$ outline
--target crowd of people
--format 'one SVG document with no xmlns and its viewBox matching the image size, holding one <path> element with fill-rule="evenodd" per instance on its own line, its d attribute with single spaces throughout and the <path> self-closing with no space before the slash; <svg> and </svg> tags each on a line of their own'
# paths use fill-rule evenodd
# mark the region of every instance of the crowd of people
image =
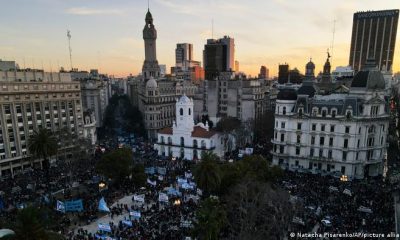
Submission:
<svg viewBox="0 0 400 240">
<path fill-rule="evenodd" d="M 381 177 L 365 180 L 341 181 L 339 179 L 329 176 L 321 176 L 308 173 L 286 172 L 280 184 L 284 188 L 291 193 L 291 201 L 301 205 L 303 210 L 296 212 L 292 231 L 307 233 L 312 232 L 351 233 L 355 232 L 372 233 L 382 233 L 387 234 L 395 231 L 395 222 L 393 197 L 391 193 L 389 183 L 385 182 Z"/>
</svg>

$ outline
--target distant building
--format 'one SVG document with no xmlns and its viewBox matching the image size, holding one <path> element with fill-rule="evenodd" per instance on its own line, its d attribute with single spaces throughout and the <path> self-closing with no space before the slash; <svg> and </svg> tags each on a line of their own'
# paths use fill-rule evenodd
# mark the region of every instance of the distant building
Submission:
<svg viewBox="0 0 400 240">
<path fill-rule="evenodd" d="M 349 64 L 356 72 L 362 69 L 368 57 L 373 56 L 379 69 L 383 71 L 391 71 L 395 52 L 395 47 L 398 23 L 399 16 L 399 12 L 398 8 L 393 10 L 358 12 L 354 13 L 353 20 L 352 34 L 350 51 Z"/>
<path fill-rule="evenodd" d="M 17 66 L 15 62 L 16 61 L 4 61 L 0 59 L 0 71 L 13 71 L 17 70 Z"/>
<path fill-rule="evenodd" d="M 171 74 L 178 80 L 185 80 L 190 81 L 195 84 L 199 84 L 204 78 L 204 70 L 201 66 L 201 62 L 193 60 L 193 48 L 192 44 L 188 43 L 178 43 L 175 51 L 176 53 L 176 63 L 174 67 L 171 67 Z"/>
<path fill-rule="evenodd" d="M 153 19 L 151 13 L 148 11 L 146 15 L 146 24 L 143 33 L 143 38 L 145 42 L 145 59 L 143 65 L 143 71 L 141 76 L 136 78 L 130 77 L 128 85 L 128 94 L 134 106 L 135 106 L 141 111 L 148 137 L 152 140 L 157 139 L 157 132 L 165 127 L 170 126 L 175 118 L 175 101 L 176 97 L 183 95 L 193 96 L 197 88 L 191 81 L 186 81 L 183 79 L 169 79 L 161 76 L 160 69 L 156 56 L 156 48 L 155 48 L 157 32 L 153 24 Z"/>
<path fill-rule="evenodd" d="M 176 47 L 175 54 L 175 60 L 176 58 L 175 65 L 176 67 L 180 67 L 184 69 L 185 69 L 190 66 L 186 66 L 186 63 L 192 61 L 193 53 L 193 45 L 189 43 L 178 43 Z"/>
<path fill-rule="evenodd" d="M 279 66 L 278 79 L 278 83 L 280 84 L 284 84 L 288 82 L 289 76 L 289 66 L 286 62 L 285 64 L 280 64 Z"/>
<path fill-rule="evenodd" d="M 173 122 L 171 127 L 164 128 L 157 133 L 157 142 L 155 145 L 159 155 L 164 156 L 177 157 L 188 160 L 197 160 L 201 159 L 202 152 L 207 151 L 211 151 L 220 157 L 224 157 L 224 149 L 221 136 L 215 131 L 210 129 L 207 123 L 205 125 L 201 122 L 196 125 L 195 126 L 193 112 L 193 100 L 184 95 L 176 103 L 176 118 Z"/>
<path fill-rule="evenodd" d="M 259 75 L 258 77 L 262 79 L 269 79 L 269 69 L 264 66 L 261 66 Z"/>
<path fill-rule="evenodd" d="M 220 72 L 235 71 L 234 61 L 235 47 L 234 43 L 234 39 L 226 36 L 224 38 L 218 39 L 208 39 L 203 52 L 203 59 L 205 74 L 206 79 L 210 80 L 218 76 Z"/>
<path fill-rule="evenodd" d="M 160 77 L 164 77 L 166 74 L 166 65 L 165 64 L 161 64 L 159 65 L 160 71 Z"/>
<path fill-rule="evenodd" d="M 83 113 L 84 126 L 83 129 L 83 136 L 86 140 L 87 138 L 91 144 L 92 145 L 94 146 L 95 145 L 97 141 L 96 120 L 94 113 L 92 110 L 88 110 Z"/>
</svg>

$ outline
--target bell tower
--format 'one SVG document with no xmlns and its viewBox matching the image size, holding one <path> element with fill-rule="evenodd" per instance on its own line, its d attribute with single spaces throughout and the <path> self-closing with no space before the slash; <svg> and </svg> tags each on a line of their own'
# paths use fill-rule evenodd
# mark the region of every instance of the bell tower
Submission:
<svg viewBox="0 0 400 240">
<path fill-rule="evenodd" d="M 157 32 L 153 23 L 153 20 L 152 15 L 148 8 L 148 11 L 145 18 L 145 25 L 143 31 L 143 35 L 145 50 L 145 58 L 142 70 L 143 79 L 146 80 L 150 78 L 150 77 L 157 78 L 160 76 L 160 70 L 157 59 L 156 54 L 156 46 Z"/>
</svg>

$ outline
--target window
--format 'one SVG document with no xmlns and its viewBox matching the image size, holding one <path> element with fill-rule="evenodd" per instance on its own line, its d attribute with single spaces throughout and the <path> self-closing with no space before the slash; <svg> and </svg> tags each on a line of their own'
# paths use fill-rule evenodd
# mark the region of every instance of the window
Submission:
<svg viewBox="0 0 400 240">
<path fill-rule="evenodd" d="M 357 143 L 357 148 L 361 147 L 360 146 L 360 140 L 358 140 Z"/>
<path fill-rule="evenodd" d="M 311 145 L 314 145 L 315 143 L 315 136 L 312 136 L 311 139 Z"/>
<path fill-rule="evenodd" d="M 313 116 L 316 116 L 318 112 L 318 108 L 313 108 L 312 113 Z"/>
<path fill-rule="evenodd" d="M 303 109 L 301 107 L 298 111 L 299 116 L 301 117 L 303 114 Z"/>
<path fill-rule="evenodd" d="M 180 116 L 183 116 L 183 108 L 180 108 Z"/>
<path fill-rule="evenodd" d="M 326 114 L 327 110 L 322 110 L 322 117 L 326 117 Z"/>
<path fill-rule="evenodd" d="M 324 144 L 324 137 L 320 137 L 320 145 L 323 146 Z"/>
<path fill-rule="evenodd" d="M 322 158 L 323 156 L 323 149 L 319 149 L 319 157 Z"/>
<path fill-rule="evenodd" d="M 347 135 L 350 131 L 350 126 L 346 126 L 345 129 L 345 133 L 347 133 Z"/>
<path fill-rule="evenodd" d="M 275 126 L 277 129 L 278 125 L 278 121 L 276 121 Z"/>
<path fill-rule="evenodd" d="M 375 133 L 375 126 L 373 125 L 368 128 L 368 133 Z"/>
<path fill-rule="evenodd" d="M 351 111 L 347 111 L 346 114 L 346 118 L 349 119 L 351 118 Z"/>
<path fill-rule="evenodd" d="M 328 159 L 332 159 L 332 150 L 328 150 Z"/>
<path fill-rule="evenodd" d="M 314 155 L 314 148 L 311 148 L 310 151 L 310 157 L 313 157 Z"/>
<path fill-rule="evenodd" d="M 184 146 L 184 137 L 181 137 L 180 140 L 181 146 Z"/>
<path fill-rule="evenodd" d="M 188 115 L 191 115 L 191 109 L 189 107 L 188 111 Z"/>
<path fill-rule="evenodd" d="M 367 145 L 368 143 L 368 147 L 372 147 L 374 144 L 374 139 L 373 137 L 369 138 L 368 138 L 367 142 L 368 141 Z"/>
<path fill-rule="evenodd" d="M 323 125 L 325 124 L 321 125 L 321 130 L 322 132 L 325 131 L 325 125 Z"/>
<path fill-rule="evenodd" d="M 286 107 L 283 107 L 283 115 L 286 115 Z"/>
<path fill-rule="evenodd" d="M 297 135 L 297 144 L 300 144 L 301 140 L 301 135 Z"/>
<path fill-rule="evenodd" d="M 329 146 L 333 146 L 333 137 L 330 137 L 329 140 Z"/>
<path fill-rule="evenodd" d="M 297 123 L 297 130 L 301 130 L 302 124 L 303 123 Z"/>
<path fill-rule="evenodd" d="M 284 130 L 285 126 L 285 122 L 281 122 L 281 128 L 283 128 Z"/>
<path fill-rule="evenodd" d="M 281 138 L 281 142 L 284 142 L 284 134 L 282 132 L 281 136 L 280 140 Z"/>
<path fill-rule="evenodd" d="M 312 131 L 316 131 L 316 124 L 312 124 Z"/>
<path fill-rule="evenodd" d="M 331 125 L 330 128 L 330 132 L 334 132 L 335 130 L 335 125 Z"/>
<path fill-rule="evenodd" d="M 336 116 L 336 110 L 332 110 L 331 114 L 332 118 L 335 118 Z"/>
<path fill-rule="evenodd" d="M 344 174 L 345 174 L 345 170 L 346 168 L 347 167 L 343 166 L 341 168 L 341 173 Z"/>
<path fill-rule="evenodd" d="M 284 146 L 282 144 L 280 147 L 280 152 L 281 154 L 284 153 Z"/>
<path fill-rule="evenodd" d="M 347 153 L 348 152 L 344 151 L 342 153 L 342 160 L 345 161 L 347 160 Z"/>
<path fill-rule="evenodd" d="M 343 146 L 344 148 L 348 148 L 348 139 L 344 139 L 344 143 Z"/>
<path fill-rule="evenodd" d="M 300 147 L 296 147 L 296 155 L 300 155 Z"/>
</svg>

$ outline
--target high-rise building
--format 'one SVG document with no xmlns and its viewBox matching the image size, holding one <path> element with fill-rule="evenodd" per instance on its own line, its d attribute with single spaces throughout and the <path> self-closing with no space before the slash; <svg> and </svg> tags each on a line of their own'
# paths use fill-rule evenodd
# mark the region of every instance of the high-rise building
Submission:
<svg viewBox="0 0 400 240">
<path fill-rule="evenodd" d="M 0 71 L 15 71 L 17 69 L 17 65 L 16 65 L 15 61 L 4 61 L 0 59 Z"/>
<path fill-rule="evenodd" d="M 278 79 L 278 83 L 280 84 L 284 84 L 288 82 L 289 74 L 289 66 L 286 62 L 285 64 L 280 64 L 279 66 Z"/>
<path fill-rule="evenodd" d="M 29 154 L 28 145 L 28 138 L 33 132 L 41 127 L 56 131 L 65 128 L 69 129 L 71 133 L 83 138 L 83 112 L 81 102 L 81 90 L 79 82 L 72 81 L 70 73 L 64 72 L 45 72 L 41 70 L 19 70 L 15 71 L 0 71 L 0 176 L 9 175 L 13 175 L 17 172 L 30 167 L 32 162 L 34 166 L 41 166 L 42 159 L 36 159 Z"/>
<path fill-rule="evenodd" d="M 175 53 L 176 63 L 176 67 L 180 67 L 185 68 L 189 66 L 185 66 L 187 62 L 192 61 L 193 53 L 193 45 L 189 43 L 178 43 L 176 47 Z"/>
<path fill-rule="evenodd" d="M 374 57 L 378 68 L 383 71 L 389 71 L 392 67 L 394 54 L 399 14 L 399 9 L 393 10 L 376 11 L 358 12 L 353 15 L 353 22 L 349 64 L 356 72 L 362 69 L 368 57 Z"/>
<path fill-rule="evenodd" d="M 234 61 L 234 56 L 235 50 L 234 39 L 226 36 L 224 38 L 218 39 L 208 39 L 203 52 L 203 58 L 205 74 L 206 79 L 213 79 L 218 76 L 220 72 L 233 71 L 235 70 Z"/>
<path fill-rule="evenodd" d="M 259 76 L 259 78 L 265 79 L 269 79 L 269 69 L 264 66 L 261 66 Z"/>
</svg>

